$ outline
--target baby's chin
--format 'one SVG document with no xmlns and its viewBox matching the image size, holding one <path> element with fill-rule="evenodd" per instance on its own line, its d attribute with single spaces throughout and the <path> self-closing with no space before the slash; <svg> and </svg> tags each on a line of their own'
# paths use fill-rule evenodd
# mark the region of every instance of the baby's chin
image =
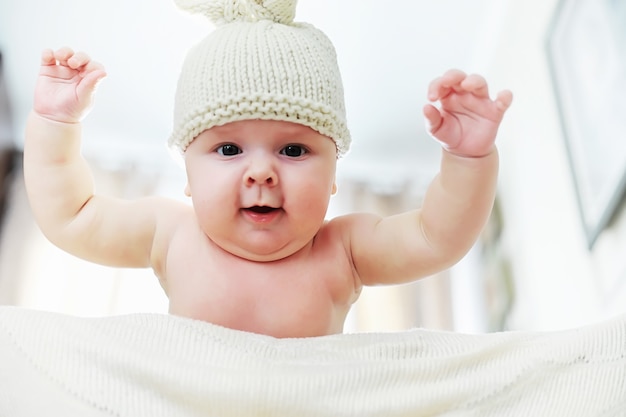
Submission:
<svg viewBox="0 0 626 417">
<path fill-rule="evenodd" d="M 212 241 L 224 251 L 229 253 L 234 256 L 252 262 L 267 263 L 280 261 L 289 257 L 299 252 L 307 246 L 310 242 L 306 242 L 298 245 L 291 242 L 285 245 L 273 245 L 260 243 L 256 244 L 252 242 L 247 242 L 240 244 L 231 241 L 223 242 Z"/>
</svg>

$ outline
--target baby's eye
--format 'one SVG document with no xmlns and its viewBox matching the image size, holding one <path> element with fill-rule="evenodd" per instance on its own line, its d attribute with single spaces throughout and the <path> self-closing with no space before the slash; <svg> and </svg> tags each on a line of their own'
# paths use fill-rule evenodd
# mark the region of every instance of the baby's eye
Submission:
<svg viewBox="0 0 626 417">
<path fill-rule="evenodd" d="M 297 145 L 287 145 L 286 147 L 282 149 L 280 153 L 289 157 L 298 157 L 302 156 L 307 153 L 307 151 L 303 146 Z"/>
<path fill-rule="evenodd" d="M 241 149 L 236 145 L 232 144 L 226 144 L 219 146 L 216 151 L 221 155 L 224 156 L 233 156 L 242 153 Z"/>
</svg>

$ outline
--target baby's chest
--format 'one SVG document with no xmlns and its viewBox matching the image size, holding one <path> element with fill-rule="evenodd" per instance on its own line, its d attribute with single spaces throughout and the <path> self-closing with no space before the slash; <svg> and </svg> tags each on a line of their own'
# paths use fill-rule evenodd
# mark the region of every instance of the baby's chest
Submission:
<svg viewBox="0 0 626 417">
<path fill-rule="evenodd" d="M 293 335 L 299 332 L 324 334 L 340 331 L 349 301 L 338 283 L 345 279 L 338 270 L 324 265 L 260 264 L 233 261 L 229 263 L 201 263 L 179 275 L 169 278 L 170 285 L 168 292 L 171 313 L 208 321 L 228 327 L 268 334 L 286 334 Z"/>
</svg>

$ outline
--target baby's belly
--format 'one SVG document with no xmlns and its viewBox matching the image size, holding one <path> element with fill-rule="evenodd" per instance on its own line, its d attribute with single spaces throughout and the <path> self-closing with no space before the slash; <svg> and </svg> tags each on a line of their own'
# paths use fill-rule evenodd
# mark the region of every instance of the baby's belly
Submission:
<svg viewBox="0 0 626 417">
<path fill-rule="evenodd" d="M 328 297 L 314 297 L 303 294 L 284 294 L 280 297 L 260 293 L 254 298 L 238 295 L 217 299 L 213 297 L 207 297 L 200 299 L 179 300 L 170 296 L 170 314 L 201 320 L 232 329 L 267 335 L 280 338 L 313 337 L 341 333 L 348 310 L 340 308 Z"/>
</svg>

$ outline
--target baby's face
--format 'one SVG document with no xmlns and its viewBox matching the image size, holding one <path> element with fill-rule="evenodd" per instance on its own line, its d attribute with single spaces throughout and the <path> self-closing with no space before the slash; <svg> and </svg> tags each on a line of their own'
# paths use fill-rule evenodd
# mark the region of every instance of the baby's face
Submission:
<svg viewBox="0 0 626 417">
<path fill-rule="evenodd" d="M 336 148 L 332 140 L 305 126 L 282 121 L 251 120 L 234 122 L 204 131 L 190 145 L 184 154 L 188 181 L 186 192 L 192 199 L 200 227 L 209 238 L 223 249 L 243 258 L 258 261 L 270 261 L 284 258 L 305 247 L 313 238 L 323 224 L 330 197 L 335 192 Z"/>
</svg>

